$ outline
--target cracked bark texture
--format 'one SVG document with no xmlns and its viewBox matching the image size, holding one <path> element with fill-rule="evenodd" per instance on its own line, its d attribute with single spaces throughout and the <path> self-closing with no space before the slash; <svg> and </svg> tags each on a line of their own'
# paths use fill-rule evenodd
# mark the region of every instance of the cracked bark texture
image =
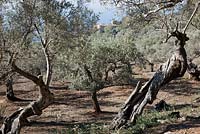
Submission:
<svg viewBox="0 0 200 134">
<path fill-rule="evenodd" d="M 177 38 L 176 42 L 175 40 L 176 49 L 173 55 L 169 58 L 167 62 L 160 66 L 160 67 L 149 81 L 147 81 L 142 87 L 140 83 L 140 81 L 138 84 L 135 89 L 129 97 L 121 109 L 118 114 L 113 120 L 110 126 L 110 129 L 119 129 L 130 123 L 135 124 L 137 118 L 142 112 L 147 103 L 151 104 L 156 98 L 157 92 L 158 94 L 159 89 L 168 83 L 172 80 L 183 76 L 187 69 L 187 57 L 186 52 L 184 48 L 185 42 L 190 39 L 186 36 L 186 34 L 180 32 L 176 30 L 176 31 L 171 33 L 171 36 L 173 36 Z"/>
</svg>

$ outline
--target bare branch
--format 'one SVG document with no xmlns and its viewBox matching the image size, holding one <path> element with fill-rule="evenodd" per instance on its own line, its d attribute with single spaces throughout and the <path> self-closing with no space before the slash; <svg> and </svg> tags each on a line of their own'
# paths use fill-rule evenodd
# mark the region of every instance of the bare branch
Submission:
<svg viewBox="0 0 200 134">
<path fill-rule="evenodd" d="M 46 77 L 46 82 L 45 82 L 48 87 L 49 85 L 51 80 L 52 72 L 52 67 L 50 61 L 49 53 L 47 52 L 45 48 L 43 48 L 44 55 L 45 55 L 46 62 L 47 66 L 46 64 L 47 68 Z"/>
<path fill-rule="evenodd" d="M 178 4 L 179 3 L 180 3 L 184 0 L 170 0 L 162 1 L 158 0 L 160 1 L 152 0 L 147 1 L 133 0 L 113 0 L 113 3 L 117 6 L 125 6 L 131 8 L 136 7 L 140 9 L 141 7 L 145 5 L 145 6 L 149 6 L 151 3 L 151 5 L 153 4 L 154 9 L 143 15 L 145 18 L 152 14 L 159 12 L 161 10 L 171 8 Z"/>
<path fill-rule="evenodd" d="M 35 23 L 34 25 L 35 27 L 39 37 L 40 37 L 42 47 L 43 51 L 46 61 L 47 70 L 46 71 L 46 81 L 45 82 L 46 86 L 49 86 L 51 80 L 52 72 L 52 68 L 50 60 L 50 58 L 47 47 L 47 43 L 46 45 L 47 42 L 44 42 L 44 40 L 41 35 L 39 29 Z"/>
<path fill-rule="evenodd" d="M 45 43 L 43 39 L 39 30 L 39 29 L 35 23 L 34 26 L 37 32 L 41 42 L 42 45 L 45 49 Z"/>
<path fill-rule="evenodd" d="M 144 16 L 145 18 L 152 14 L 159 12 L 161 10 L 174 7 L 175 5 L 183 1 L 181 0 L 177 0 L 175 1 L 171 0 L 169 1 L 157 3 L 156 8 L 157 6 L 157 8 L 151 11 L 150 11 L 146 14 L 144 14 Z M 158 6 L 161 4 L 166 4 L 162 6 Z"/>
<path fill-rule="evenodd" d="M 27 78 L 28 79 L 32 80 L 34 83 L 38 84 L 39 83 L 39 79 L 35 76 L 29 73 L 22 70 L 18 67 L 16 66 L 14 62 L 12 64 L 12 70 Z"/>
<path fill-rule="evenodd" d="M 183 30 L 183 33 L 185 33 L 189 25 L 197 11 L 199 7 L 200 3 L 200 0 L 197 4 L 196 2 L 195 8 L 192 14 L 185 27 Z"/>
</svg>

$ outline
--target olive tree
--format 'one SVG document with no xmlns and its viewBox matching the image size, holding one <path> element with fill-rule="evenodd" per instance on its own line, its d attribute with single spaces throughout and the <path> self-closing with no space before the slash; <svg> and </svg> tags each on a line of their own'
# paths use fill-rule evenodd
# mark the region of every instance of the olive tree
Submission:
<svg viewBox="0 0 200 134">
<path fill-rule="evenodd" d="M 66 74 L 70 74 L 67 76 L 72 82 L 71 87 L 76 89 L 89 90 L 91 93 L 94 109 L 97 113 L 101 112 L 100 106 L 99 106 L 97 98 L 97 92 L 102 89 L 109 86 L 115 85 L 119 85 L 130 84 L 133 82 L 132 71 L 132 64 L 139 60 L 139 54 L 137 50 L 133 41 L 133 37 L 131 35 L 119 32 L 116 36 L 109 32 L 102 33 L 97 31 L 97 32 L 91 35 L 89 39 L 85 41 L 85 43 L 80 47 L 75 48 L 69 56 L 68 65 L 70 71 Z"/>
<path fill-rule="evenodd" d="M 75 6 L 69 2 L 61 2 L 49 0 L 45 1 L 35 0 L 28 0 L 26 1 L 6 1 L 1 7 L 9 5 L 10 9 L 4 10 L 3 15 L 4 16 L 3 23 L 3 30 L 1 30 L 1 36 L 3 41 L 5 45 L 5 53 L 9 53 L 9 57 L 4 56 L 3 58 L 7 59 L 7 63 L 10 67 L 11 72 L 14 72 L 19 74 L 30 80 L 39 87 L 39 95 L 37 99 L 25 107 L 18 110 L 6 118 L 0 130 L 0 133 L 11 133 L 13 134 L 20 133 L 21 128 L 29 123 L 27 119 L 31 116 L 37 115 L 38 116 L 42 114 L 42 111 L 54 102 L 54 95 L 50 92 L 49 88 L 51 83 L 53 70 L 52 66 L 55 62 L 56 57 L 58 52 L 65 46 L 70 47 L 70 41 L 75 40 L 80 40 L 80 36 L 84 32 L 78 33 L 79 29 L 83 29 L 85 31 L 89 31 L 90 27 L 84 27 L 86 20 L 90 20 L 90 15 L 96 17 L 92 13 L 88 15 L 89 17 L 85 16 L 84 22 L 80 23 L 76 22 L 80 19 L 81 14 L 79 5 Z M 36 71 L 36 73 L 31 72 L 29 63 L 36 63 L 33 67 Z"/>
<path fill-rule="evenodd" d="M 186 43 L 189 39 L 186 33 L 185 33 L 194 16 L 198 10 L 198 9 L 200 2 L 197 2 L 194 10 L 192 14 L 187 22 L 182 30 L 182 31 L 179 30 L 178 23 L 176 29 L 176 30 L 172 32 L 169 32 L 166 40 L 167 42 L 170 37 L 175 37 L 176 39 L 174 43 L 176 47 L 174 48 L 176 48 L 173 54 L 167 61 L 168 62 L 163 63 L 149 81 L 147 81 L 142 87 L 140 82 L 139 82 L 134 91 L 133 91 L 120 110 L 118 114 L 113 120 L 112 124 L 111 125 L 111 129 L 119 129 L 125 125 L 125 124 L 130 123 L 135 124 L 138 116 L 142 114 L 143 110 L 147 103 L 152 104 L 155 99 L 158 92 L 160 88 L 167 84 L 172 80 L 177 78 L 178 77 L 182 77 L 185 73 L 187 69 L 188 66 L 187 61 L 187 56 L 186 51 L 184 47 Z M 145 16 L 146 17 L 152 14 L 154 14 L 166 8 L 173 7 L 178 3 L 183 1 L 181 0 L 179 1 L 169 1 L 172 2 L 170 5 L 166 4 L 160 5 L 162 6 L 157 6 L 158 8 L 154 10 L 150 10 Z M 173 14 L 173 9 L 172 12 Z"/>
</svg>

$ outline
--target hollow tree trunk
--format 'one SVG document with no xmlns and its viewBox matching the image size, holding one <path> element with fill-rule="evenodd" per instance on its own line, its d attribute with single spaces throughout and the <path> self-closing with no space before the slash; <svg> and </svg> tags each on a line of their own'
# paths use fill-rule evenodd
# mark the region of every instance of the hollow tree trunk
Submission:
<svg viewBox="0 0 200 134">
<path fill-rule="evenodd" d="M 185 48 L 184 50 L 185 41 L 189 40 L 189 38 L 185 36 L 187 35 L 179 32 L 180 31 L 174 31 L 173 36 L 177 37 L 178 40 L 176 42 L 177 49 L 170 59 L 167 62 L 160 66 L 160 68 L 154 75 L 145 85 L 141 87 L 139 83 L 136 88 L 125 103 L 123 107 L 121 109 L 118 114 L 113 120 L 113 121 L 110 126 L 110 129 L 118 129 L 122 127 L 128 123 L 132 123 L 135 124 L 137 118 L 142 112 L 144 108 L 147 103 L 151 104 L 156 98 L 156 96 L 160 88 L 172 80 L 178 77 L 182 77 L 186 71 L 187 67 L 187 58 Z"/>
<path fill-rule="evenodd" d="M 92 100 L 94 109 L 96 113 L 101 113 L 101 111 L 99 103 L 97 97 L 97 92 L 95 91 L 93 92 L 92 93 Z"/>
<path fill-rule="evenodd" d="M 16 65 L 12 65 L 13 69 L 14 70 L 18 73 L 27 78 L 31 80 L 36 84 L 39 86 L 39 96 L 37 100 L 30 103 L 29 105 L 22 109 L 20 109 L 15 112 L 9 116 L 5 119 L 2 126 L 0 130 L 0 133 L 5 134 L 19 134 L 22 127 L 27 124 L 27 118 L 34 115 L 40 115 L 42 114 L 42 110 L 46 108 L 51 104 L 53 103 L 54 99 L 53 94 L 49 91 L 48 87 L 44 82 L 42 78 L 42 76 L 37 77 L 33 75 L 23 71 L 24 70 L 19 69 Z"/>
</svg>

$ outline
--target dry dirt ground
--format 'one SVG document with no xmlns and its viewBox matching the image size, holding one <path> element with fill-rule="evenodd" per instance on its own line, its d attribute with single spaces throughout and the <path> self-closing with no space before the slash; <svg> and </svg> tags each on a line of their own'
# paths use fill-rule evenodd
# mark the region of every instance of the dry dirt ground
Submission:
<svg viewBox="0 0 200 134">
<path fill-rule="evenodd" d="M 96 116 L 92 109 L 92 104 L 89 93 L 85 91 L 65 90 L 51 90 L 55 96 L 55 103 L 44 110 L 42 115 L 40 116 L 31 117 L 30 119 L 32 122 L 31 126 L 25 126 L 21 131 L 22 134 L 30 133 L 28 134 L 47 134 L 54 130 L 58 131 L 65 128 L 67 126 L 72 126 L 83 123 L 98 123 L 109 124 L 121 106 L 133 90 L 131 86 L 116 86 L 114 87 L 106 88 L 98 92 L 98 96 L 101 108 L 105 112 Z M 180 116 L 200 116 L 200 82 L 183 79 L 181 80 L 175 80 L 168 85 L 161 89 L 154 104 L 160 100 L 163 99 L 169 104 L 174 106 L 177 110 L 186 108 L 184 109 Z M 184 121 L 186 120 L 179 120 L 175 122 L 162 124 L 152 128 L 148 129 L 149 133 L 156 134 L 160 133 L 177 134 L 200 134 L 200 120 L 195 120 Z M 29 100 L 34 100 L 37 96 L 38 90 L 32 82 L 26 79 L 20 79 L 15 82 L 14 87 L 14 91 L 16 96 L 22 99 Z M 26 106 L 30 101 L 18 102 L 10 102 L 5 99 L 5 92 L 6 88 L 3 84 L 0 88 L 0 105 L 6 106 L 4 116 L 7 116 L 20 107 Z M 149 105 L 145 108 L 152 108 L 152 105 Z M 57 86 L 61 84 L 57 82 Z M 0 124 L 3 122 L 0 120 Z"/>
</svg>

